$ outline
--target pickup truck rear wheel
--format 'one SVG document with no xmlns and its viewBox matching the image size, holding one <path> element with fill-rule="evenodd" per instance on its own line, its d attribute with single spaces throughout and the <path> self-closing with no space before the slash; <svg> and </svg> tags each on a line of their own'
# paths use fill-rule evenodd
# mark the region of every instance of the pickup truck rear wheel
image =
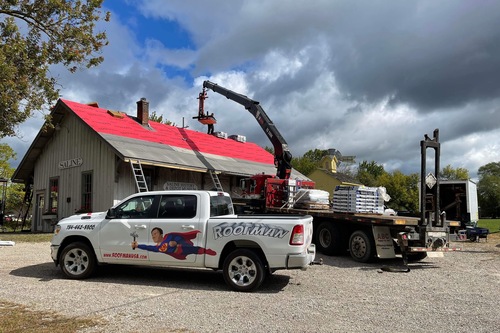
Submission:
<svg viewBox="0 0 500 333">
<path fill-rule="evenodd" d="M 223 276 L 225 281 L 229 287 L 236 291 L 251 291 L 259 287 L 264 280 L 265 275 L 264 266 L 261 259 L 254 251 L 247 249 L 236 249 L 225 258 L 223 266 Z"/>
<path fill-rule="evenodd" d="M 350 237 L 349 244 L 349 249 L 351 256 L 355 261 L 364 263 L 368 262 L 373 259 L 376 250 L 375 249 L 373 237 L 369 237 L 372 235 L 362 230 L 359 230 L 352 233 Z"/>
<path fill-rule="evenodd" d="M 60 256 L 60 265 L 63 272 L 68 278 L 75 279 L 84 279 L 90 276 L 94 272 L 96 265 L 96 259 L 93 250 L 85 244 L 81 242 L 74 242 L 65 247 Z"/>
</svg>

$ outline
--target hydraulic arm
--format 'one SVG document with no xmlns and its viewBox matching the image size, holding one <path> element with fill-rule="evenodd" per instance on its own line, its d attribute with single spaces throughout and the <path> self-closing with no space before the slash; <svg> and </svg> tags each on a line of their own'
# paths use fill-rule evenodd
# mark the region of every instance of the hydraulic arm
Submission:
<svg viewBox="0 0 500 333">
<path fill-rule="evenodd" d="M 204 81 L 203 85 L 204 93 L 206 89 L 210 89 L 244 106 L 255 118 L 270 140 L 273 145 L 275 157 L 275 164 L 277 168 L 277 177 L 281 179 L 289 179 L 291 172 L 291 165 L 292 155 L 288 148 L 287 144 L 279 132 L 274 124 L 262 108 L 257 100 L 255 101 L 241 94 L 229 90 L 209 81 Z"/>
</svg>

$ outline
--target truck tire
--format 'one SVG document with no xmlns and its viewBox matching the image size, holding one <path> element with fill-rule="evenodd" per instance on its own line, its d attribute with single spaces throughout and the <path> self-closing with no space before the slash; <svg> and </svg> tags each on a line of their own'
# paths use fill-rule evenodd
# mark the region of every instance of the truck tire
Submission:
<svg viewBox="0 0 500 333">
<path fill-rule="evenodd" d="M 258 255 L 254 251 L 247 249 L 236 249 L 225 258 L 223 266 L 223 276 L 226 283 L 230 288 L 236 291 L 241 291 L 248 292 L 257 289 L 263 282 L 266 275 L 262 261 Z"/>
<path fill-rule="evenodd" d="M 364 263 L 368 262 L 372 260 L 376 252 L 373 238 L 369 233 L 359 230 L 352 233 L 350 237 L 349 244 L 349 251 L 352 257 L 355 261 Z"/>
<path fill-rule="evenodd" d="M 81 242 L 75 242 L 66 246 L 61 253 L 59 261 L 62 271 L 69 279 L 85 279 L 92 275 L 96 266 L 96 259 L 93 250 L 85 244 Z"/>
<path fill-rule="evenodd" d="M 407 256 L 408 262 L 417 262 L 422 260 L 426 258 L 427 257 L 427 253 L 425 252 L 417 252 L 413 253 L 408 253 Z"/>
<path fill-rule="evenodd" d="M 326 255 L 330 255 L 339 254 L 345 249 L 342 245 L 342 239 L 341 234 L 339 228 L 330 222 L 322 222 L 319 226 L 316 232 L 316 244 L 318 251 Z"/>
</svg>

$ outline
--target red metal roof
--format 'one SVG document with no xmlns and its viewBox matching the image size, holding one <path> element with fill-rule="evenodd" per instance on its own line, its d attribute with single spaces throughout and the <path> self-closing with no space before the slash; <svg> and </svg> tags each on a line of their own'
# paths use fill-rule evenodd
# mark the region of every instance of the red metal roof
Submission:
<svg viewBox="0 0 500 333">
<path fill-rule="evenodd" d="M 183 148 L 200 152 L 261 163 L 274 165 L 274 156 L 261 147 L 251 142 L 242 143 L 231 139 L 222 139 L 200 132 L 150 121 L 149 124 L 153 130 L 146 129 L 133 118 L 128 115 L 122 118 L 116 117 L 109 113 L 107 109 L 65 100 L 60 100 L 97 133 L 109 134 L 134 139 L 163 144 L 174 147 Z"/>
</svg>

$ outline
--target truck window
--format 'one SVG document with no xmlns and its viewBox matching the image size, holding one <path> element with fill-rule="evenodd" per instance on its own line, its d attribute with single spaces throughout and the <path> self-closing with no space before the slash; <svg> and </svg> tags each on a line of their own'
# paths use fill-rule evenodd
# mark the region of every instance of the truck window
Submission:
<svg viewBox="0 0 500 333">
<path fill-rule="evenodd" d="M 226 196 L 211 196 L 210 199 L 210 215 L 211 217 L 215 216 L 228 215 L 234 214 L 234 211 L 232 203 L 230 198 Z"/>
<path fill-rule="evenodd" d="M 116 209 L 117 218 L 142 218 L 149 217 L 152 206 L 154 200 L 154 196 L 142 196 L 140 197 L 136 197 L 129 200 L 119 205 Z"/>
<path fill-rule="evenodd" d="M 159 211 L 158 218 L 178 218 L 192 218 L 196 216 L 197 197 L 193 195 L 165 195 L 161 198 Z"/>
</svg>

